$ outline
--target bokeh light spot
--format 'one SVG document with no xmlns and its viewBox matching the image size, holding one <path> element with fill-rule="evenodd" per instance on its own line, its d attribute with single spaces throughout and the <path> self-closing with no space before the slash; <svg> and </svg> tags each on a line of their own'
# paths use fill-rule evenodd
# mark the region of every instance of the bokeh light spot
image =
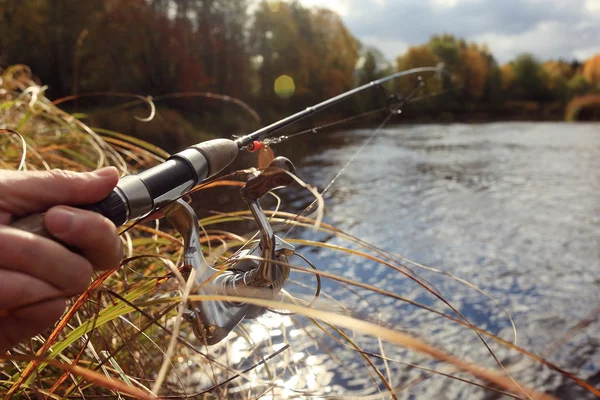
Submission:
<svg viewBox="0 0 600 400">
<path fill-rule="evenodd" d="M 272 13 L 278 12 L 280 9 L 281 4 L 281 0 L 270 0 L 272 1 L 268 1 L 267 4 Z"/>
<path fill-rule="evenodd" d="M 296 88 L 294 81 L 290 76 L 282 75 L 276 79 L 274 85 L 274 90 L 277 95 L 282 98 L 287 98 L 291 97 L 294 93 Z"/>
</svg>

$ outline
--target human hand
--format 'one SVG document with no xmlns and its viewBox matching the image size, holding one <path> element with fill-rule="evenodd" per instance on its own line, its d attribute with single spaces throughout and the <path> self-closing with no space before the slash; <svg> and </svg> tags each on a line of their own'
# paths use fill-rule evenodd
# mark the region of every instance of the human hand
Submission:
<svg viewBox="0 0 600 400">
<path fill-rule="evenodd" d="M 88 173 L 80 173 L 58 170 L 42 172 L 24 172 L 0 170 L 0 351 L 7 349 L 53 325 L 65 311 L 67 298 L 83 291 L 90 283 L 94 269 L 107 269 L 119 265 L 123 254 L 123 247 L 113 223 L 98 213 L 74 208 L 67 205 L 82 205 L 97 202 L 108 196 L 117 183 L 120 176 L 115 168 L 111 167 Z M 44 224 L 50 233 L 71 249 L 49 239 L 7 226 L 11 219 L 45 211 Z"/>
</svg>

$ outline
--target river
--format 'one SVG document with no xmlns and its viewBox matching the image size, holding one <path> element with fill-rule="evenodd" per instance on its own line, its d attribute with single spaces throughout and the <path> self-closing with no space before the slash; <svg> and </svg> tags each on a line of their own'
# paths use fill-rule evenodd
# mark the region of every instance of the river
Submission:
<svg viewBox="0 0 600 400">
<path fill-rule="evenodd" d="M 578 375 L 598 387 L 600 383 L 600 323 L 597 317 L 556 349 L 550 347 L 600 305 L 600 124 L 526 123 L 510 123 L 395 126 L 383 130 L 356 157 L 326 194 L 326 221 L 348 233 L 421 264 L 464 279 L 491 296 L 496 303 L 474 289 L 446 275 L 411 267 L 472 323 L 510 342 L 514 339 L 511 324 L 503 308 L 512 316 L 517 330 L 517 344 Z M 287 369 L 281 366 L 279 383 L 292 395 L 297 390 L 312 390 L 323 395 L 364 395 L 386 390 L 370 373 L 362 356 L 334 342 L 304 319 L 283 317 L 272 325 L 270 341 L 292 343 Z M 458 357 L 489 368 L 499 368 L 481 341 L 472 331 L 420 309 L 363 289 L 350 289 L 325 280 L 319 307 L 340 311 L 333 298 L 348 308 L 344 313 L 375 322 L 418 337 Z M 396 389 L 425 376 L 397 393 L 400 398 L 423 399 L 495 398 L 493 393 L 440 375 L 431 375 L 402 363 L 414 363 L 475 381 L 473 377 L 395 345 L 382 344 L 386 356 L 394 360 L 384 364 L 379 358 L 371 358 Z M 296 145 L 304 151 L 288 152 L 297 165 L 299 178 L 323 190 L 374 131 L 363 129 L 310 135 Z M 455 316 L 449 307 L 397 271 L 362 258 L 345 256 L 331 250 L 303 251 L 321 270 L 376 286 Z M 487 343 L 513 376 L 533 388 L 564 398 L 596 398 L 559 374 L 488 339 Z M 288 235 L 358 248 L 344 240 L 298 229 Z M 285 193 L 285 211 L 300 210 L 310 198 L 296 190 Z M 360 336 L 355 339 L 365 351 L 382 354 L 377 339 Z M 256 339 L 267 333 L 261 326 L 280 317 L 268 317 L 249 327 Z M 314 287 L 314 279 L 295 275 L 291 277 Z M 291 285 L 290 292 L 307 292 Z"/>
</svg>

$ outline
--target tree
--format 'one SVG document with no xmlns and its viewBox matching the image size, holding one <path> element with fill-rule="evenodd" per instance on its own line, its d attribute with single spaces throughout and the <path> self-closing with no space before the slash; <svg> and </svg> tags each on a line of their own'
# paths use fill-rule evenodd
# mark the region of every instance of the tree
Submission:
<svg viewBox="0 0 600 400">
<path fill-rule="evenodd" d="M 574 71 L 570 63 L 560 60 L 552 60 L 544 63 L 542 66 L 543 71 L 546 78 L 547 88 L 552 94 L 552 97 L 562 102 L 566 102 L 568 99 L 568 82 L 574 75 Z"/>
<path fill-rule="evenodd" d="M 21 1 L 5 0 L 0 0 L 0 62 L 5 65 L 10 64 L 27 64 L 36 76 L 50 88 L 49 93 L 53 96 L 57 97 L 72 93 L 74 62 L 78 49 L 78 39 L 83 31 L 94 25 L 98 15 L 104 8 L 103 2 L 84 2 L 76 0 L 25 0 Z"/>
<path fill-rule="evenodd" d="M 480 46 L 475 43 L 467 44 L 465 40 L 457 38 L 452 34 L 433 35 L 428 44 L 432 51 L 452 75 L 452 81 L 445 81 L 445 89 L 460 88 L 461 90 L 446 96 L 449 101 L 458 101 L 462 98 L 461 93 L 471 100 L 479 100 L 485 96 L 496 96 L 499 88 L 498 74 L 491 76 L 490 74 L 497 66 L 493 57 L 485 45 Z"/>
<path fill-rule="evenodd" d="M 594 85 L 600 85 L 600 54 L 597 54 L 591 58 L 584 63 L 583 68 L 583 75 L 587 80 L 589 82 Z"/>
<path fill-rule="evenodd" d="M 304 39 L 300 38 L 298 33 L 297 14 L 295 22 L 290 3 L 282 3 L 276 8 L 271 7 L 266 1 L 262 1 L 258 6 L 254 14 L 252 24 L 250 28 L 249 39 L 251 55 L 256 61 L 256 68 L 258 75 L 255 96 L 259 99 L 258 103 L 263 113 L 270 107 L 279 108 L 282 103 L 274 91 L 274 84 L 279 76 L 286 75 L 292 78 L 297 89 L 305 96 L 308 89 L 309 65 L 313 62 L 312 55 L 306 52 L 302 58 L 302 49 L 307 47 Z M 311 35 L 309 22 L 303 21 L 306 35 Z"/>
<path fill-rule="evenodd" d="M 338 15 L 331 11 L 317 9 L 309 10 L 296 1 L 278 3 L 278 7 L 274 7 L 263 0 L 257 7 L 250 30 L 249 41 L 251 48 L 251 54 L 256 61 L 258 77 L 257 82 L 257 96 L 263 109 L 268 106 L 274 110 L 292 107 L 297 109 L 338 94 L 353 87 L 355 83 L 354 72 L 359 57 L 357 41 L 349 32 Z M 294 79 L 295 92 L 292 96 L 283 100 L 274 93 L 273 86 L 276 79 L 284 74 Z"/>
<path fill-rule="evenodd" d="M 571 98 L 577 96 L 581 96 L 591 91 L 592 85 L 583 75 L 578 74 L 568 81 L 567 86 L 568 93 L 568 97 Z"/>
<path fill-rule="evenodd" d="M 361 48 L 361 56 L 357 64 L 356 74 L 358 83 L 361 86 L 378 79 L 394 71 L 387 71 L 388 65 L 382 53 L 378 49 L 369 46 Z M 379 87 L 375 87 L 366 91 L 361 96 L 357 96 L 356 101 L 357 108 L 363 112 L 370 110 L 382 104 L 383 97 Z"/>
<path fill-rule="evenodd" d="M 321 62 L 319 67 L 322 72 L 322 80 L 325 84 L 323 94 L 325 98 L 332 97 L 352 88 L 355 84 L 354 73 L 359 57 L 359 47 L 358 42 L 346 28 L 339 15 L 332 11 L 325 9 L 313 9 L 311 14 L 313 30 L 318 41 L 311 43 L 316 49 L 318 58 Z"/>
<path fill-rule="evenodd" d="M 459 69 L 460 77 L 460 81 L 462 81 L 462 86 L 467 95 L 474 100 L 479 100 L 483 95 L 485 90 L 490 68 L 488 61 L 475 45 L 473 45 L 462 51 Z"/>
<path fill-rule="evenodd" d="M 457 39 L 454 35 L 448 34 L 444 34 L 442 35 L 433 35 L 428 44 L 433 54 L 437 57 L 439 61 L 443 62 L 445 67 L 453 74 L 462 63 L 461 56 L 462 52 L 467 49 L 466 42 L 461 39 Z"/>
<path fill-rule="evenodd" d="M 508 90 L 514 83 L 515 79 L 515 77 L 512 64 L 508 63 L 500 67 L 500 68 L 502 76 L 502 86 L 504 90 Z"/>
<path fill-rule="evenodd" d="M 397 58 L 396 63 L 396 67 L 397 71 L 401 71 L 419 67 L 435 67 L 439 62 L 437 56 L 433 53 L 428 45 L 420 45 L 422 46 L 410 47 L 404 55 Z M 401 93 L 409 93 L 415 88 L 415 83 L 414 76 L 397 80 L 396 89 Z M 426 80 L 426 88 L 427 92 L 432 93 L 440 92 L 442 89 L 442 82 L 436 77 L 432 77 L 429 75 Z M 428 102 L 433 104 L 433 101 Z"/>
<path fill-rule="evenodd" d="M 514 62 L 512 68 L 514 75 L 514 83 L 516 94 L 520 100 L 528 100 L 539 101 L 548 99 L 548 92 L 544 74 L 541 65 L 534 56 L 528 53 L 525 53 L 518 56 Z"/>
</svg>

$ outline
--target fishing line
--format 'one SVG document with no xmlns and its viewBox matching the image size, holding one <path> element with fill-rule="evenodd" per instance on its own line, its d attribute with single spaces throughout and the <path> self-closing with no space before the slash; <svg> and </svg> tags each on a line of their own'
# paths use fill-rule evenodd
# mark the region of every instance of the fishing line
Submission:
<svg viewBox="0 0 600 400">
<path fill-rule="evenodd" d="M 370 115 L 378 113 L 385 110 L 389 110 L 388 106 L 387 106 L 372 110 L 350 117 L 329 123 L 302 131 L 293 134 L 287 135 L 282 136 L 270 139 L 266 139 L 262 142 L 266 145 L 281 143 L 283 141 L 302 135 L 310 133 L 316 133 L 320 130 L 341 124 L 355 120 Z"/>
<path fill-rule="evenodd" d="M 336 121 L 322 125 L 292 134 L 281 136 L 274 138 L 262 140 L 265 145 L 277 144 L 292 138 L 298 136 L 310 133 L 316 133 L 321 130 L 358 119 L 384 111 L 389 110 L 389 105 L 368 111 L 357 115 Z M 455 91 L 460 88 L 451 88 L 428 94 L 403 100 L 405 104 L 410 104 L 415 103 L 447 93 Z"/>
<path fill-rule="evenodd" d="M 321 198 L 326 193 L 354 161 L 363 150 L 370 144 L 386 125 L 393 115 L 398 115 L 402 113 L 402 108 L 414 98 L 414 96 L 425 84 L 419 75 L 417 83 L 411 92 L 406 96 L 402 96 L 381 86 L 382 89 L 392 93 L 390 100 L 396 100 L 397 104 L 390 102 L 386 107 L 388 111 L 388 115 L 362 144 L 342 168 L 327 185 L 320 194 Z M 300 213 L 290 221 L 287 222 L 286 225 L 291 224 L 300 218 L 305 217 L 314 207 L 319 202 L 315 200 L 310 204 Z M 296 225 L 292 225 L 287 232 L 283 236 L 284 240 L 291 232 Z M 377 109 L 363 114 L 365 114 L 381 110 Z"/>
<path fill-rule="evenodd" d="M 334 177 L 323 190 L 320 194 L 322 196 L 327 192 L 352 163 L 365 147 L 370 144 L 373 140 L 380 132 L 391 118 L 394 115 L 390 113 L 387 116 L 367 139 L 363 143 L 360 148 L 356 151 L 350 159 Z M 317 203 L 317 200 L 314 200 L 311 204 L 307 206 L 304 210 L 293 219 L 285 224 L 290 224 L 294 222 L 300 218 L 305 217 L 314 207 Z M 292 225 L 288 231 L 282 236 L 284 240 L 291 232 L 294 229 L 295 225 Z"/>
</svg>

